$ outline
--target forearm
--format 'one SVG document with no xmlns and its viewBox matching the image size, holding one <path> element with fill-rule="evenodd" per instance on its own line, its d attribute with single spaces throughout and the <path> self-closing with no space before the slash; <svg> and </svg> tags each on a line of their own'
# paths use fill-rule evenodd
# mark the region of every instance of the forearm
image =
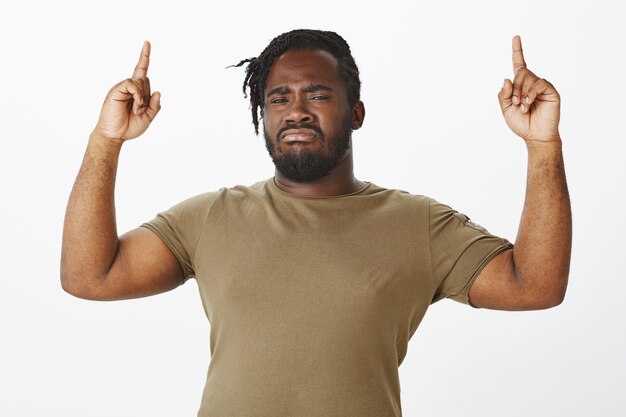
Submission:
<svg viewBox="0 0 626 417">
<path fill-rule="evenodd" d="M 61 281 L 65 290 L 73 293 L 80 292 L 90 287 L 97 286 L 106 275 L 116 254 L 118 242 L 114 201 L 115 178 L 122 142 L 115 142 L 93 133 L 91 134 L 82 164 L 72 190 L 66 211 L 63 234 L 61 261 Z"/>
<path fill-rule="evenodd" d="M 528 142 L 528 166 L 526 196 L 517 238 L 513 252 L 515 274 L 521 287 L 529 294 L 547 305 L 556 305 L 562 301 L 567 285 L 571 252 L 572 229 L 571 210 L 565 175 L 561 139 L 554 142 Z"/>
</svg>

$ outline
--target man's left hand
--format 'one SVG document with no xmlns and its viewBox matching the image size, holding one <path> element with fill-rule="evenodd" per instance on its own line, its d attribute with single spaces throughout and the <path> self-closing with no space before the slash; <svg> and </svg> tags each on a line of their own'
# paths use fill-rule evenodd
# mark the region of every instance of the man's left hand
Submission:
<svg viewBox="0 0 626 417">
<path fill-rule="evenodd" d="M 498 97 L 506 123 L 513 132 L 525 140 L 528 145 L 530 141 L 546 142 L 560 141 L 558 128 L 560 116 L 560 96 L 551 83 L 544 79 L 537 77 L 534 73 L 527 69 L 519 36 L 515 36 L 512 40 L 514 80 L 506 79 Z"/>
</svg>

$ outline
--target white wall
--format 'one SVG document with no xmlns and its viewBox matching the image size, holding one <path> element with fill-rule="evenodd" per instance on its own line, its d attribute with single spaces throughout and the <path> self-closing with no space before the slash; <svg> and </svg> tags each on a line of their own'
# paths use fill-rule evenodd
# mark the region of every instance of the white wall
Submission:
<svg viewBox="0 0 626 417">
<path fill-rule="evenodd" d="M 624 131 L 626 8 L 620 1 L 502 1 L 394 2 L 358 6 L 356 2 L 172 2 L 128 1 L 84 2 L 13 1 L 0 4 L 0 168 L 2 236 L 0 243 L 0 416 L 191 416 L 197 412 L 209 358 L 208 327 L 193 280 L 173 292 L 145 299 L 108 303 L 82 301 L 62 292 L 59 282 L 60 243 L 65 206 L 87 142 L 106 92 L 116 82 L 131 75 L 144 38 L 152 41 L 151 78 L 153 89 L 162 92 L 162 111 L 145 135 L 123 147 L 116 193 L 119 232 L 125 232 L 185 197 L 224 186 L 249 184 L 274 174 L 261 137 L 255 137 L 241 88 L 244 70 L 224 67 L 259 53 L 276 34 L 298 27 L 333 29 L 347 38 L 362 73 L 362 98 L 368 111 L 363 129 L 354 134 L 356 176 L 383 186 L 429 195 L 467 214 L 494 233 L 514 240 L 523 201 L 526 153 L 522 140 L 513 135 L 502 120 L 496 96 L 504 78 L 512 76 L 510 45 L 512 35 L 521 34 L 529 68 L 554 83 L 563 98 L 561 129 L 574 218 L 574 242 L 569 290 L 564 304 L 552 310 L 520 313 L 475 310 L 447 299 L 433 306 L 410 343 L 407 357 L 400 368 L 404 416 L 566 416 L 619 415 L 626 378 L 625 274 L 623 264 L 624 202 L 626 135 Z"/>
</svg>

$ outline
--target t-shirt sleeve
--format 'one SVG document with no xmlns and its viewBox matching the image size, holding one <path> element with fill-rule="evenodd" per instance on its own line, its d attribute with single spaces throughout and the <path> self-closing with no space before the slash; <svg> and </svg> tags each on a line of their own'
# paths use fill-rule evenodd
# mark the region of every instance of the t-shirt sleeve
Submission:
<svg viewBox="0 0 626 417">
<path fill-rule="evenodd" d="M 458 212 L 449 207 L 431 199 L 429 212 L 430 222 L 430 247 L 431 267 L 435 288 L 435 292 L 431 303 L 447 298 L 470 305 L 469 294 L 470 287 L 486 264 L 497 254 L 514 246 L 507 240 L 490 234 L 487 230 L 471 221 L 468 216 Z"/>
<path fill-rule="evenodd" d="M 196 246 L 200 237 L 206 220 L 217 196 L 217 192 L 209 192 L 192 197 L 177 204 L 164 211 L 157 213 L 153 219 L 140 225 L 154 232 L 168 246 L 183 268 L 185 281 L 195 276 L 194 263 L 194 255 Z"/>
</svg>

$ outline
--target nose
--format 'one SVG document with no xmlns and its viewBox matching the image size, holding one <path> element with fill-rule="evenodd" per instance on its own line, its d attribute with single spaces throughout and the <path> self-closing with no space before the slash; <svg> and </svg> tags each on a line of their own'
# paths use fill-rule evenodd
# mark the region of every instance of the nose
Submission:
<svg viewBox="0 0 626 417">
<path fill-rule="evenodd" d="M 290 124 L 296 124 L 313 121 L 314 117 L 307 105 L 305 101 L 300 99 L 294 99 L 285 118 L 285 123 Z"/>
</svg>

